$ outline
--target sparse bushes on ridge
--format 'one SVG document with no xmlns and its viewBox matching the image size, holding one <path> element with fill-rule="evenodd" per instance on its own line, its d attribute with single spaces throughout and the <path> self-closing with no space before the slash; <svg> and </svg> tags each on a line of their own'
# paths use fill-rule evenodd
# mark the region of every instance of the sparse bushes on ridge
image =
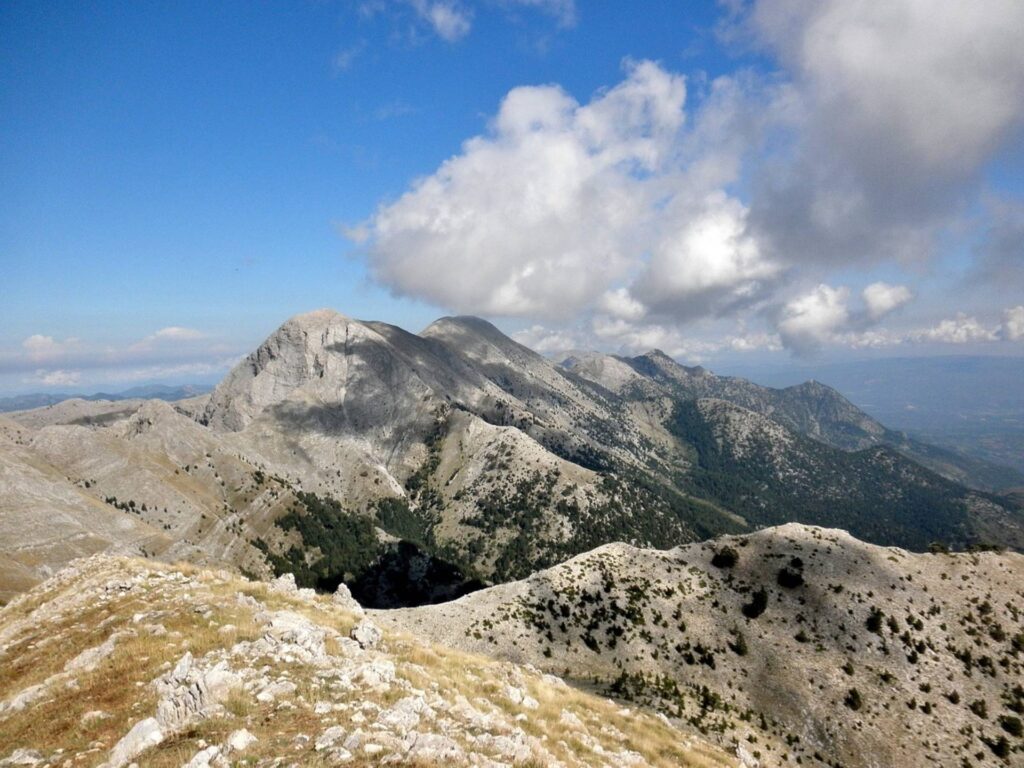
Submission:
<svg viewBox="0 0 1024 768">
<path fill-rule="evenodd" d="M 755 619 L 762 615 L 767 608 L 768 598 L 767 591 L 763 588 L 759 588 L 752 596 L 751 602 L 743 605 L 741 609 L 743 614 L 748 618 Z"/>
<path fill-rule="evenodd" d="M 851 688 L 844 699 L 844 703 L 850 710 L 857 711 L 861 709 L 863 705 L 862 697 L 857 688 Z"/>
<path fill-rule="evenodd" d="M 1016 737 L 1021 737 L 1024 733 L 1024 726 L 1019 718 L 1012 716 L 1000 716 L 999 721 L 1000 726 L 1008 733 Z"/>
<path fill-rule="evenodd" d="M 777 579 L 777 583 L 781 586 L 788 589 L 793 589 L 801 586 L 805 583 L 802 574 L 787 567 L 778 570 Z"/>
<path fill-rule="evenodd" d="M 739 557 L 738 552 L 733 548 L 729 546 L 724 546 L 714 554 L 711 560 L 711 564 L 717 568 L 726 569 L 732 568 L 737 564 Z"/>
<path fill-rule="evenodd" d="M 748 652 L 748 646 L 744 634 L 737 630 L 734 633 L 734 638 L 733 642 L 729 643 L 729 648 L 735 653 L 740 656 L 745 656 Z"/>
<path fill-rule="evenodd" d="M 881 628 L 885 616 L 883 612 L 876 607 L 872 607 L 870 614 L 865 622 L 865 626 L 868 631 L 877 634 L 881 634 Z"/>
</svg>

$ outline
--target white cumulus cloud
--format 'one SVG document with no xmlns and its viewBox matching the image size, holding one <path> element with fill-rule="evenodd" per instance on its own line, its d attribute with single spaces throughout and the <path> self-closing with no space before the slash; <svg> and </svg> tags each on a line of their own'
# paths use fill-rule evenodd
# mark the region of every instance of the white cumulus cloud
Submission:
<svg viewBox="0 0 1024 768">
<path fill-rule="evenodd" d="M 22 341 L 22 347 L 30 360 L 36 362 L 57 360 L 75 351 L 80 346 L 80 340 L 74 337 L 69 337 L 61 341 L 50 336 L 35 334 Z"/>
<path fill-rule="evenodd" d="M 631 321 L 641 320 L 647 312 L 647 308 L 640 302 L 635 299 L 626 288 L 622 287 L 605 292 L 598 301 L 598 306 L 601 311 L 617 319 Z"/>
<path fill-rule="evenodd" d="M 779 165 L 765 165 L 752 206 L 755 222 L 780 253 L 808 260 L 871 260 L 931 257 L 938 236 L 977 191 L 982 168 L 1011 142 L 1024 124 L 1024 2 L 1004 0 L 969 3 L 948 0 L 754 0 L 743 20 L 755 40 L 776 56 L 791 82 L 789 115 L 793 118 L 792 150 Z"/>
<path fill-rule="evenodd" d="M 833 288 L 825 284 L 820 284 L 810 292 L 797 297 L 786 303 L 781 312 L 777 325 L 778 331 L 785 345 L 798 351 L 812 351 L 833 340 L 836 334 L 845 328 L 851 316 L 847 305 L 849 291 L 846 287 Z"/>
<path fill-rule="evenodd" d="M 869 319 L 873 321 L 878 320 L 911 301 L 913 295 L 908 287 L 900 285 L 894 285 L 883 282 L 874 282 L 863 289 L 862 296 Z"/>
<path fill-rule="evenodd" d="M 1015 341 L 1024 339 L 1024 305 L 1020 305 L 1015 307 L 1005 310 L 1001 327 L 999 333 L 1002 338 L 1011 341 Z"/>
<path fill-rule="evenodd" d="M 743 0 L 731 4 L 747 39 L 776 66 L 689 84 L 697 104 L 688 111 L 685 78 L 652 61 L 627 62 L 622 81 L 583 100 L 554 84 L 517 87 L 508 92 L 486 130 L 464 142 L 458 152 L 346 233 L 358 244 L 375 279 L 398 295 L 415 297 L 454 311 L 528 320 L 528 336 L 549 347 L 581 340 L 632 351 L 646 345 L 682 351 L 769 349 L 780 344 L 801 354 L 827 344 L 862 348 L 917 343 L 968 343 L 1021 338 L 1018 314 L 996 321 L 970 296 L 961 307 L 974 312 L 914 330 L 910 309 L 936 317 L 924 279 L 906 286 L 876 279 L 884 274 L 930 275 L 919 263 L 969 249 L 967 215 L 991 224 L 987 239 L 976 246 L 977 273 L 1010 295 L 1020 276 L 1020 219 L 1016 207 L 983 205 L 985 170 L 1024 130 L 1024 3 L 1012 0 L 967 4 L 954 0 Z M 470 4 L 453 0 L 405 0 L 440 35 L 452 41 L 470 32 Z M 533 6 L 571 24 L 577 11 L 571 0 L 495 0 L 506 9 Z M 740 334 L 695 340 L 693 328 L 744 328 Z M 876 268 L 898 262 L 904 269 Z"/>
<path fill-rule="evenodd" d="M 468 140 L 461 151 L 392 204 L 381 207 L 368 224 L 370 265 L 377 279 L 401 294 L 414 295 L 462 312 L 543 317 L 568 316 L 589 305 L 622 278 L 643 248 L 645 228 L 657 214 L 658 181 L 684 120 L 684 80 L 647 61 L 630 65 L 626 80 L 582 106 L 556 85 L 514 88 L 505 98 L 488 134 Z"/>
<path fill-rule="evenodd" d="M 757 241 L 748 233 L 746 206 L 717 189 L 696 202 L 679 197 L 661 221 L 662 232 L 652 248 L 647 266 L 633 290 L 642 301 L 666 315 L 681 317 L 697 317 L 757 295 L 766 281 L 777 275 L 779 267 L 764 255 Z"/>
<path fill-rule="evenodd" d="M 943 320 L 933 327 L 913 332 L 908 336 L 913 341 L 928 341 L 953 344 L 961 344 L 984 341 L 994 341 L 998 339 L 998 329 L 986 326 L 973 316 L 969 316 L 964 313 L 959 313 L 953 318 Z"/>
</svg>

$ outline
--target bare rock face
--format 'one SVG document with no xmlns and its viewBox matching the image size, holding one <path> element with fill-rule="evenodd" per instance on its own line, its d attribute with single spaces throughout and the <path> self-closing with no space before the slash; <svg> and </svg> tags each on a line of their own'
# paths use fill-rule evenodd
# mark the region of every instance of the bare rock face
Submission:
<svg viewBox="0 0 1024 768">
<path fill-rule="evenodd" d="M 165 733 L 175 733 L 195 719 L 209 716 L 230 693 L 242 683 L 240 677 L 230 670 L 226 662 L 221 662 L 210 668 L 201 668 L 195 664 L 191 653 L 186 653 L 168 676 L 156 681 L 156 688 L 161 697 L 157 707 L 156 719 Z"/>
<path fill-rule="evenodd" d="M 377 626 L 370 621 L 364 619 L 351 631 L 351 637 L 365 650 L 377 648 L 381 641 L 382 635 Z"/>
<path fill-rule="evenodd" d="M 215 429 L 239 431 L 269 406 L 278 404 L 289 398 L 295 390 L 311 384 L 310 390 L 327 396 L 331 400 L 343 399 L 346 377 L 343 355 L 332 354 L 332 350 L 344 350 L 354 335 L 362 336 L 362 328 L 339 313 L 324 309 L 295 317 L 284 324 L 240 365 L 236 367 L 213 393 L 206 407 L 207 421 Z"/>
<path fill-rule="evenodd" d="M 42 755 L 38 752 L 34 750 L 28 750 L 19 748 L 14 750 L 9 756 L 0 760 L 0 765 L 4 768 L 14 768 L 24 766 L 37 766 L 44 763 Z"/>
<path fill-rule="evenodd" d="M 423 399 L 452 397 L 472 399 L 484 383 L 457 358 L 450 358 L 422 339 L 387 324 L 358 322 L 331 310 L 320 310 L 289 319 L 243 362 L 236 366 L 213 392 L 206 407 L 205 420 L 214 430 L 239 431 L 264 414 L 332 433 L 373 434 L 386 439 L 388 430 L 414 420 L 424 412 Z"/>
<path fill-rule="evenodd" d="M 186 653 L 168 674 L 155 680 L 153 684 L 159 694 L 156 715 L 139 721 L 116 743 L 103 768 L 121 768 L 146 751 L 158 745 L 196 721 L 207 718 L 221 711 L 220 705 L 242 682 L 241 678 L 229 669 L 225 661 L 205 669 L 195 663 L 191 653 Z"/>
</svg>

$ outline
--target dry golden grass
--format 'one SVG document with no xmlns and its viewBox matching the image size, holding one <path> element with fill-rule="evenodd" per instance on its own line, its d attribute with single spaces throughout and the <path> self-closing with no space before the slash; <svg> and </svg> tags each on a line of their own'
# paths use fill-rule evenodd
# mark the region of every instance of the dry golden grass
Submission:
<svg viewBox="0 0 1024 768">
<path fill-rule="evenodd" d="M 579 740 L 579 734 L 562 723 L 562 712 L 571 712 L 587 724 L 590 736 L 605 749 L 612 751 L 628 750 L 639 753 L 652 765 L 669 767 L 680 766 L 710 767 L 724 765 L 722 753 L 714 748 L 685 744 L 678 730 L 647 714 L 631 711 L 627 714 L 614 702 L 568 686 L 550 684 L 540 677 L 526 676 L 524 689 L 540 704 L 536 710 L 527 710 L 512 703 L 505 695 L 500 662 L 447 648 L 422 644 L 410 635 L 390 634 L 390 648 L 396 657 L 401 673 L 418 687 L 441 686 L 441 694 L 449 699 L 460 693 L 471 702 L 483 698 L 513 718 L 520 713 L 527 715 L 519 724 L 525 732 L 541 740 L 559 759 L 571 764 L 593 751 Z M 603 724 L 619 730 L 623 737 L 620 741 L 601 731 Z"/>
<path fill-rule="evenodd" d="M 140 720 L 155 714 L 156 694 L 150 683 L 190 650 L 196 659 L 211 651 L 258 638 L 262 633 L 250 607 L 238 605 L 237 594 L 249 594 L 272 610 L 290 610 L 346 635 L 358 620 L 325 597 L 311 601 L 269 590 L 265 585 L 188 566 L 172 568 L 193 578 L 187 589 L 173 582 L 148 582 L 74 615 L 61 616 L 16 640 L 0 659 L 0 700 L 61 671 L 68 660 L 117 631 L 133 630 L 93 672 L 77 674 L 77 688 L 55 685 L 35 707 L 0 718 L 0 758 L 18 746 L 49 754 L 59 746 L 68 755 L 82 755 L 76 766 L 98 766 L 119 738 Z M 568 765 L 586 765 L 591 750 L 578 735 L 559 720 L 564 710 L 575 714 L 586 724 L 589 736 L 607 750 L 627 749 L 640 753 L 651 765 L 712 767 L 735 763 L 720 752 L 699 744 L 687 745 L 679 732 L 647 714 L 623 713 L 615 703 L 567 686 L 550 684 L 536 675 L 521 673 L 527 691 L 540 703 L 536 711 L 521 710 L 505 698 L 504 681 L 511 667 L 487 658 L 425 644 L 408 635 L 386 633 L 385 646 L 400 675 L 418 689 L 434 690 L 450 702 L 460 693 L 472 703 L 484 699 L 510 721 L 522 712 L 527 718 L 517 724 Z M 260 703 L 250 694 L 236 690 L 224 703 L 225 716 L 203 720 L 146 753 L 139 763 L 154 768 L 179 768 L 206 744 L 220 743 L 233 731 L 245 727 L 258 738 L 238 766 L 276 757 L 314 768 L 330 764 L 314 748 L 315 739 L 328 725 L 339 724 L 351 731 L 359 727 L 351 719 L 367 694 L 337 693 L 318 681 L 313 668 L 277 662 L 270 675 L 285 674 L 298 686 L 289 709 Z M 39 594 L 54 598 L 73 592 L 73 584 L 57 590 L 46 588 L 0 613 L 0 625 L 24 617 L 44 603 Z M 116 576 L 173 570 L 168 566 L 134 560 L 122 562 Z M 156 613 L 167 634 L 153 635 L 131 620 L 139 612 Z M 389 706 L 408 693 L 398 687 L 371 696 L 377 707 Z M 346 706 L 344 710 L 316 716 L 312 707 L 321 699 Z M 349 766 L 378 765 L 378 759 L 358 752 Z M 83 715 L 95 709 L 110 716 L 83 722 Z M 614 726 L 623 738 L 600 732 L 603 725 Z M 423 761 L 396 764 L 427 768 Z M 196 606 L 212 611 L 205 618 Z M 220 631 L 227 624 L 235 626 L 231 632 Z M 329 640 L 328 650 L 341 650 Z"/>
</svg>

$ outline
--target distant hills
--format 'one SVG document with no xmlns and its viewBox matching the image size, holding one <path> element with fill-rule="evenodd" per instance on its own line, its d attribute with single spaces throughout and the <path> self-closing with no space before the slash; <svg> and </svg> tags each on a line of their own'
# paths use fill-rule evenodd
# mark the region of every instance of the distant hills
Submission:
<svg viewBox="0 0 1024 768">
<path fill-rule="evenodd" d="M 172 386 L 156 384 L 135 387 L 115 393 L 74 394 L 58 393 L 32 393 L 7 397 L 0 397 L 0 413 L 33 409 L 57 404 L 72 399 L 79 399 L 91 401 L 115 401 L 135 399 L 158 399 L 168 401 L 175 401 L 207 393 L 212 390 L 212 386 L 202 385 L 186 385 Z"/>
<path fill-rule="evenodd" d="M 947 355 L 941 356 L 886 358 L 809 365 L 804 364 L 736 366 L 736 372 L 770 386 L 785 387 L 810 379 L 821 381 L 839 390 L 859 407 L 885 420 L 891 427 L 906 428 L 921 426 L 914 420 L 916 414 L 1011 415 L 1024 413 L 1024 389 L 1019 385 L 1024 378 L 1024 356 Z"/>
<path fill-rule="evenodd" d="M 893 358 L 813 365 L 774 365 L 736 366 L 736 372 L 772 386 L 785 387 L 807 379 L 820 380 L 839 390 L 860 408 L 892 428 L 905 431 L 918 439 L 976 459 L 1013 468 L 1024 473 L 1024 369 L 1024 357 L 974 356 L 944 356 Z"/>
</svg>

